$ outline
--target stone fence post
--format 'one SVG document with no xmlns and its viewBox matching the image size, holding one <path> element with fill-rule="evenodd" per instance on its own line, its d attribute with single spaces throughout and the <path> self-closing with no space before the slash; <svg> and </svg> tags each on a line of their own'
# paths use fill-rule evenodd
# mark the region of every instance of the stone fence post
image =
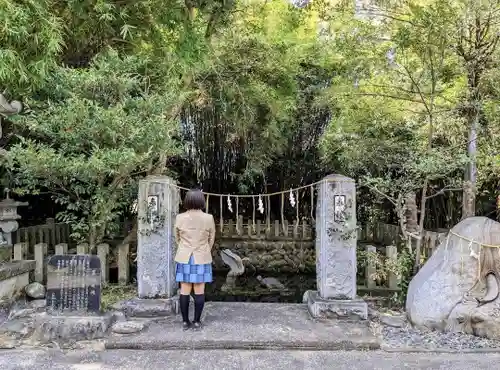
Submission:
<svg viewBox="0 0 500 370">
<path fill-rule="evenodd" d="M 353 179 L 340 175 L 328 175 L 319 184 L 316 213 L 316 257 L 317 291 L 307 291 L 305 297 L 309 311 L 313 317 L 360 319 L 367 319 L 367 303 L 356 297 L 356 274 L 357 266 L 356 259 L 357 237 L 356 202 L 356 187 Z"/>
<path fill-rule="evenodd" d="M 179 192 L 175 185 L 174 180 L 166 176 L 149 176 L 139 182 L 138 211 L 138 223 L 137 270 L 138 292 L 139 298 L 171 298 L 177 293 L 177 285 L 175 281 L 175 268 L 174 259 L 175 247 L 174 228 L 175 218 L 179 209 Z"/>
</svg>

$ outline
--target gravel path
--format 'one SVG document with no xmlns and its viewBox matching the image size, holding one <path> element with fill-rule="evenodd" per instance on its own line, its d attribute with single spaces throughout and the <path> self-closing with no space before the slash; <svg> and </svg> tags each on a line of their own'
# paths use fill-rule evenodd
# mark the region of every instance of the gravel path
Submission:
<svg viewBox="0 0 500 370">
<path fill-rule="evenodd" d="M 452 351 L 470 351 L 475 349 L 486 350 L 497 350 L 500 354 L 500 340 L 493 340 L 460 333 L 429 331 L 422 331 L 414 328 L 407 323 L 405 312 L 400 308 L 393 307 L 389 310 L 382 299 L 367 299 L 369 307 L 369 314 L 371 318 L 371 326 L 376 335 L 382 339 L 382 348 L 387 349 L 413 349 Z"/>
<path fill-rule="evenodd" d="M 13 351 L 0 351 L 0 369 L 7 370 L 133 370 L 141 369 L 157 370 L 259 370 L 263 369 L 284 370 L 331 370 L 439 370 L 447 369 L 458 370 L 490 370 L 498 369 L 500 354 L 441 354 L 423 353 L 419 354 L 399 353 L 389 353 L 378 351 L 359 352 L 327 351 L 312 352 L 306 351 L 243 351 L 231 350 L 187 351 L 132 351 L 128 350 L 100 351 L 49 351 L 24 349 Z"/>
<path fill-rule="evenodd" d="M 398 328 L 382 326 L 382 336 L 385 346 L 392 348 L 403 348 L 414 347 L 423 348 L 431 350 L 437 349 L 452 350 L 498 348 L 500 352 L 500 341 L 477 337 L 465 334 L 457 333 L 423 332 L 408 326 Z"/>
</svg>

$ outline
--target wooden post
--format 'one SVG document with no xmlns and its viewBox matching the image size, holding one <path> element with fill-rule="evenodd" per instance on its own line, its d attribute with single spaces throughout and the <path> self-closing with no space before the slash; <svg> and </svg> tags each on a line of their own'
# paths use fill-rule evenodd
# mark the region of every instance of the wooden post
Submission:
<svg viewBox="0 0 500 370">
<path fill-rule="evenodd" d="M 45 228 L 41 227 L 38 229 L 35 227 L 36 234 L 34 235 L 38 234 L 36 238 L 35 236 L 35 243 L 45 243 L 47 242 L 44 237 L 44 229 Z M 37 237 L 38 239 L 38 240 L 36 239 Z"/>
<path fill-rule="evenodd" d="M 34 246 L 34 257 L 36 262 L 35 271 L 35 281 L 43 284 L 44 282 L 44 274 L 45 256 L 47 252 L 48 246 L 46 243 L 39 243 Z"/>
<path fill-rule="evenodd" d="M 286 220 L 284 220 L 283 229 L 284 227 L 284 236 L 287 237 L 288 237 L 289 228 L 288 225 L 288 221 Z"/>
<path fill-rule="evenodd" d="M 129 281 L 129 263 L 128 259 L 129 253 L 129 244 L 123 244 L 118 247 L 118 279 L 120 285 L 127 285 Z"/>
<path fill-rule="evenodd" d="M 280 231 L 281 233 L 280 229 L 281 225 L 280 227 L 280 222 L 279 220 L 275 220 L 274 223 L 274 235 L 275 237 L 279 237 L 280 235 Z"/>
<path fill-rule="evenodd" d="M 396 262 L 398 257 L 397 247 L 395 246 L 387 246 L 386 249 L 386 255 L 387 259 L 391 260 L 393 266 L 396 266 Z M 390 272 L 388 276 L 388 284 L 390 289 L 398 289 L 399 287 L 400 280 L 398 276 L 394 273 Z"/>
<path fill-rule="evenodd" d="M 77 255 L 83 255 L 88 254 L 89 246 L 87 243 L 85 243 L 77 245 Z"/>
<path fill-rule="evenodd" d="M 237 232 L 239 236 L 243 235 L 243 217 L 242 215 L 238 215 L 237 220 Z"/>
<path fill-rule="evenodd" d="M 295 240 L 298 239 L 299 233 L 297 220 L 293 222 L 293 237 Z"/>
<path fill-rule="evenodd" d="M 229 219 L 228 222 L 228 237 L 233 237 L 234 235 L 234 230 L 235 226 L 232 219 Z"/>
<path fill-rule="evenodd" d="M 51 245 L 55 245 L 57 244 L 56 241 L 55 219 L 53 218 L 47 218 L 46 223 L 48 225 L 49 241 L 48 241 Z"/>
<path fill-rule="evenodd" d="M 253 234 L 253 220 L 249 219 L 248 222 L 247 229 L 247 233 L 250 238 Z"/>
<path fill-rule="evenodd" d="M 260 237 L 261 231 L 261 220 L 257 220 L 256 223 L 256 236 L 259 237 Z"/>
<path fill-rule="evenodd" d="M 28 248 L 28 244 L 26 243 L 16 243 L 14 246 L 14 260 L 18 261 L 19 260 L 27 260 Z"/>
<path fill-rule="evenodd" d="M 55 255 L 64 255 L 68 254 L 68 244 L 66 243 L 60 243 L 55 246 Z"/>
<path fill-rule="evenodd" d="M 106 285 L 108 282 L 109 277 L 108 268 L 108 264 L 107 257 L 109 253 L 109 245 L 104 243 L 102 243 L 97 246 L 97 254 L 100 260 L 101 268 L 101 281 L 102 285 Z"/>
<path fill-rule="evenodd" d="M 376 283 L 372 276 L 376 275 L 376 267 L 370 257 L 370 255 L 376 254 L 376 247 L 375 247 L 371 245 L 367 245 L 366 248 L 367 258 L 367 262 L 365 268 L 365 277 L 366 287 L 370 289 L 370 288 L 374 288 L 376 287 Z"/>
</svg>

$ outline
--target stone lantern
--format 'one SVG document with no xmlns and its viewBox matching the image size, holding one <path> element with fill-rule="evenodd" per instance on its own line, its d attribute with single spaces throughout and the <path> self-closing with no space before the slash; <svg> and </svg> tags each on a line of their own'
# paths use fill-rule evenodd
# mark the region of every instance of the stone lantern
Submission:
<svg viewBox="0 0 500 370">
<path fill-rule="evenodd" d="M 22 217 L 17 212 L 17 208 L 21 206 L 27 206 L 28 202 L 19 202 L 10 198 L 10 189 L 5 189 L 6 198 L 0 202 L 0 226 L 1 230 L 0 239 L 0 261 L 6 261 L 10 260 L 13 245 L 12 240 L 12 233 L 18 230 L 19 226 L 17 220 Z"/>
</svg>

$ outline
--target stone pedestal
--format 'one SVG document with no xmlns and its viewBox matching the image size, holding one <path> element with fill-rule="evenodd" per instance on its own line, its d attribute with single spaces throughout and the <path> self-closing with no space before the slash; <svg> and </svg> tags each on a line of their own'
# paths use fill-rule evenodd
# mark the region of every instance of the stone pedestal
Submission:
<svg viewBox="0 0 500 370">
<path fill-rule="evenodd" d="M 179 193 L 173 180 L 166 176 L 150 176 L 140 181 L 138 201 L 138 227 L 137 270 L 138 292 L 139 298 L 171 298 L 177 293 L 177 285 L 175 281 L 175 269 L 174 258 L 175 248 L 174 225 L 179 206 Z"/>
<path fill-rule="evenodd" d="M 354 180 L 341 175 L 328 175 L 319 185 L 316 214 L 316 256 L 317 292 L 309 291 L 304 299 L 307 303 L 310 312 L 313 317 L 327 317 L 367 319 L 367 304 L 363 300 L 356 298 L 356 254 L 357 240 L 356 217 L 356 189 Z"/>
<path fill-rule="evenodd" d="M 118 317 L 111 313 L 103 315 L 76 315 L 64 314 L 54 315 L 46 313 L 41 313 L 34 316 L 34 325 L 35 329 L 33 339 L 41 343 L 49 343 L 56 342 L 61 343 L 66 343 L 71 340 L 77 341 L 86 340 L 94 340 L 104 338 L 108 333 L 108 329 L 117 321 Z"/>
</svg>

